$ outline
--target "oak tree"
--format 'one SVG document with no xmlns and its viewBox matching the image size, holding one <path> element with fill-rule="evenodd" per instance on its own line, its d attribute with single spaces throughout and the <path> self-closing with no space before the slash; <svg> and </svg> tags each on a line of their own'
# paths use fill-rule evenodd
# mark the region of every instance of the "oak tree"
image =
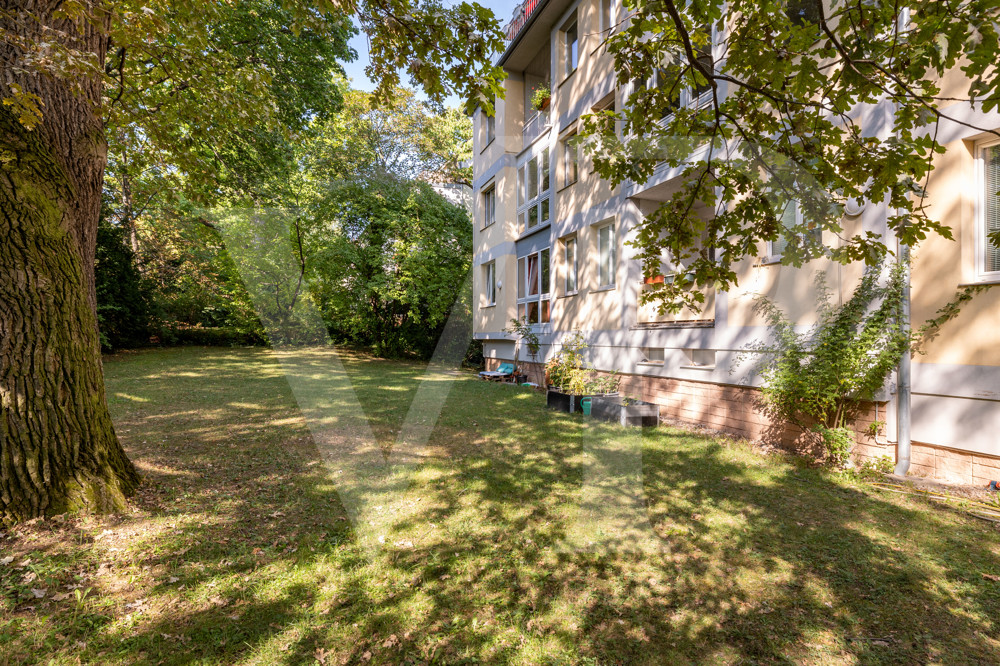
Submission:
<svg viewBox="0 0 1000 666">
<path fill-rule="evenodd" d="M 380 92 L 397 85 L 401 68 L 438 99 L 449 89 L 476 101 L 496 93 L 498 76 L 488 56 L 500 46 L 500 31 L 490 11 L 469 2 L 445 8 L 436 1 L 378 0 L 343 4 L 320 0 L 311 3 L 206 1 L 2 0 L 0 4 L 0 283 L 0 520 L 21 520 L 83 507 L 99 510 L 119 509 L 140 480 L 116 436 L 106 404 L 95 313 L 95 248 L 110 127 L 133 131 L 132 143 L 150 141 L 150 151 L 168 151 L 186 173 L 209 183 L 216 163 L 205 158 L 206 134 L 234 129 L 280 128 L 283 114 L 297 112 L 280 106 L 276 92 L 294 72 L 281 68 L 269 46 L 282 37 L 293 43 L 304 33 L 317 40 L 348 33 L 350 15 L 357 15 L 372 44 L 371 76 L 383 82 Z"/>
</svg>

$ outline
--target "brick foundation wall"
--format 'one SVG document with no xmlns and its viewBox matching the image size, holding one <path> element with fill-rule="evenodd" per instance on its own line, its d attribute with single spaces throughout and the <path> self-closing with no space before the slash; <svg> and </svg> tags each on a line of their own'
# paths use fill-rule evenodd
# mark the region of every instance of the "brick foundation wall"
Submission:
<svg viewBox="0 0 1000 666">
<path fill-rule="evenodd" d="M 696 424 L 792 451 L 819 456 L 820 450 L 818 436 L 791 424 L 774 422 L 759 409 L 760 391 L 754 388 L 638 375 L 627 375 L 622 378 L 621 392 L 625 395 L 642 399 L 660 405 L 661 417 L 675 421 Z M 884 435 L 873 437 L 868 434 L 869 427 L 876 421 L 876 410 L 881 420 L 885 419 L 885 404 L 869 403 L 862 414 L 853 425 L 856 445 L 852 453 L 856 463 L 892 454 L 892 450 L 885 442 Z"/>
<path fill-rule="evenodd" d="M 775 424 L 757 408 L 760 391 L 754 388 L 639 375 L 622 375 L 620 390 L 623 395 L 640 399 L 659 405 L 661 418 L 702 426 L 807 455 L 818 455 L 820 451 L 817 435 L 790 424 Z M 981 485 L 986 486 L 990 480 L 1000 480 L 1000 458 L 971 453 L 913 441 L 911 448 L 911 465 L 909 474 L 948 483 Z M 883 432 L 874 437 L 869 434 L 870 426 L 877 420 L 886 421 L 886 403 L 868 403 L 862 414 L 853 425 L 856 439 L 851 458 L 858 464 L 887 456 L 895 461 L 895 444 L 887 442 Z M 519 366 L 527 373 L 531 382 L 544 386 L 544 364 L 519 362 Z M 492 370 L 504 361 L 497 359 L 486 359 L 487 369 Z"/>
</svg>

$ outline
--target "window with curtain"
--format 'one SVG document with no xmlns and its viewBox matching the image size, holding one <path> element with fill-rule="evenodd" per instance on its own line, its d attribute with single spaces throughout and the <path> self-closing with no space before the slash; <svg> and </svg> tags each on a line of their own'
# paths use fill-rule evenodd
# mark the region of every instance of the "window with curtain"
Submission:
<svg viewBox="0 0 1000 666">
<path fill-rule="evenodd" d="M 989 235 L 1000 232 L 1000 143 L 994 143 L 980 147 L 980 169 L 981 177 L 980 190 L 982 198 L 980 208 L 978 236 L 980 240 L 981 273 L 992 274 L 1000 273 L 1000 246 L 990 240 Z"/>
<path fill-rule="evenodd" d="M 491 186 L 483 192 L 483 213 L 484 221 L 483 228 L 487 227 L 491 225 L 495 222 L 495 205 L 496 201 L 495 196 L 495 186 Z"/>
<path fill-rule="evenodd" d="M 615 276 L 616 260 L 614 224 L 607 224 L 598 228 L 598 257 L 599 265 L 598 269 L 599 281 L 599 287 L 606 287 L 615 285 Z"/>
<path fill-rule="evenodd" d="M 496 303 L 496 273 L 495 262 L 490 262 L 484 265 L 485 279 L 485 286 L 486 306 L 494 306 Z"/>
<path fill-rule="evenodd" d="M 578 39 L 578 26 L 575 12 L 573 17 L 567 21 L 562 30 L 563 52 L 563 76 L 569 76 L 577 68 L 579 60 Z"/>
<path fill-rule="evenodd" d="M 769 258 L 776 260 L 781 258 L 792 242 L 800 244 L 822 242 L 822 229 L 811 229 L 807 234 L 798 234 L 793 230 L 803 224 L 801 209 L 796 201 L 790 201 L 785 206 L 780 217 L 781 235 L 777 240 L 769 242 Z"/>
<path fill-rule="evenodd" d="M 517 292 L 518 320 L 528 324 L 548 323 L 550 319 L 550 300 L 551 296 L 550 279 L 550 252 L 549 247 L 522 257 L 518 258 L 518 281 Z"/>
<path fill-rule="evenodd" d="M 566 269 L 565 284 L 565 292 L 569 294 L 578 292 L 578 273 L 577 250 L 577 242 L 576 238 L 569 238 L 564 241 L 564 260 Z"/>
</svg>

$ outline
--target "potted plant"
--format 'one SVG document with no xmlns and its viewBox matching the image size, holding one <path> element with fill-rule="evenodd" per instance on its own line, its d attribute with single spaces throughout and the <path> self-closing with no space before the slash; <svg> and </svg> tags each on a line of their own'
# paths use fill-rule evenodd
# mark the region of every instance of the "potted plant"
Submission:
<svg viewBox="0 0 1000 666">
<path fill-rule="evenodd" d="M 583 359 L 583 353 L 587 346 L 583 339 L 582 333 L 577 332 L 563 344 L 563 350 L 555 356 L 546 364 L 547 406 L 556 410 L 573 413 L 580 409 L 582 398 L 617 394 L 619 379 L 616 372 L 604 375 L 600 375 L 593 369 L 586 366 Z"/>
<path fill-rule="evenodd" d="M 547 84 L 544 84 L 533 92 L 531 100 L 531 108 L 537 111 L 546 111 L 551 102 L 551 92 Z"/>
</svg>

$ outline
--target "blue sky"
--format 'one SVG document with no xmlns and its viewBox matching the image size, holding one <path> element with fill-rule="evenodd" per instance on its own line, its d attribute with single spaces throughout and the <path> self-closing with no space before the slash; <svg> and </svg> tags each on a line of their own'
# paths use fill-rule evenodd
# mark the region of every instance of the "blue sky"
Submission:
<svg viewBox="0 0 1000 666">
<path fill-rule="evenodd" d="M 368 63 L 368 46 L 367 37 L 363 32 L 359 32 L 350 42 L 350 46 L 358 53 L 358 57 L 354 62 L 344 63 L 344 69 L 354 88 L 366 91 L 370 91 L 374 88 L 374 84 L 367 77 L 364 70 Z M 514 0 L 476 0 L 480 4 L 491 9 L 496 14 L 502 25 L 506 24 L 512 14 L 514 9 L 519 3 Z M 446 101 L 447 106 L 461 106 L 460 100 L 453 96 Z M 404 74 L 404 85 L 412 85 L 406 80 Z"/>
</svg>

